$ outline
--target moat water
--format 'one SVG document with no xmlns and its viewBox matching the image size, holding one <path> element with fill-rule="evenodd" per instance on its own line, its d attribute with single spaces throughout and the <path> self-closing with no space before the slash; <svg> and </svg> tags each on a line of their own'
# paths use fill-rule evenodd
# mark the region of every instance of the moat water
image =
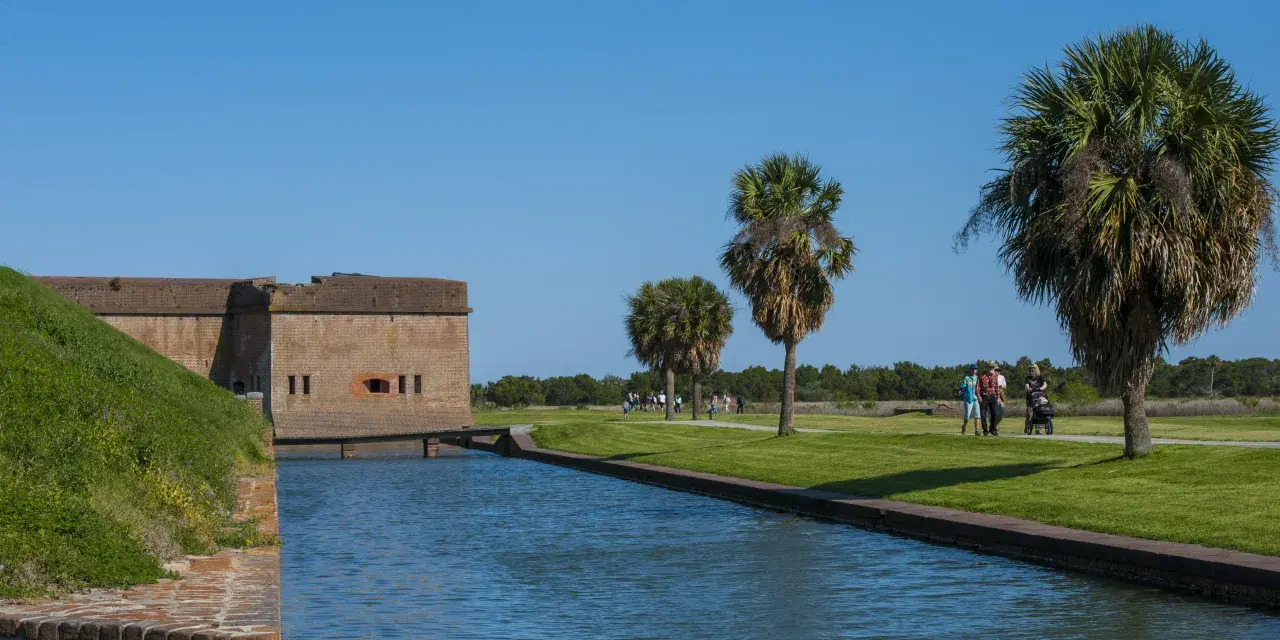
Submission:
<svg viewBox="0 0 1280 640">
<path fill-rule="evenodd" d="M 1003 638 L 1280 638 L 1280 616 L 1177 594 L 752 508 L 709 498 L 490 454 L 452 450 L 435 459 L 283 460 L 279 466 L 284 634 L 286 638 L 708 638 L 745 639 L 998 637 Z"/>
</svg>

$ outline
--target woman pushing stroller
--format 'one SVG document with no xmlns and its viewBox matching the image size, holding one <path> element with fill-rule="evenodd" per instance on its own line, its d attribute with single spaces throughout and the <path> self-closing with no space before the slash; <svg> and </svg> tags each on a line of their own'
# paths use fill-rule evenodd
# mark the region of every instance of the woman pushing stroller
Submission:
<svg viewBox="0 0 1280 640">
<path fill-rule="evenodd" d="M 1030 369 L 1030 374 L 1026 381 L 1026 415 L 1024 433 L 1029 434 L 1040 434 L 1042 426 L 1047 434 L 1053 434 L 1052 420 L 1053 416 L 1053 409 L 1052 404 L 1047 397 L 1048 381 L 1042 376 L 1039 366 L 1033 364 Z"/>
</svg>

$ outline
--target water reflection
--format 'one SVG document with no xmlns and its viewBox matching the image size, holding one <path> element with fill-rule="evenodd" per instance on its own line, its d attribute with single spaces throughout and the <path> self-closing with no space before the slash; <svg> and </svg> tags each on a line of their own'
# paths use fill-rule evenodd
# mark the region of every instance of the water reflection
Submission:
<svg viewBox="0 0 1280 640">
<path fill-rule="evenodd" d="M 1280 638 L 1280 616 L 1193 598 L 756 509 L 716 500 L 525 461 L 456 450 L 433 460 L 409 458 L 335 461 L 293 460 L 279 464 L 285 637 L 526 638 L 878 638 L 989 637 L 1130 638 Z"/>
</svg>

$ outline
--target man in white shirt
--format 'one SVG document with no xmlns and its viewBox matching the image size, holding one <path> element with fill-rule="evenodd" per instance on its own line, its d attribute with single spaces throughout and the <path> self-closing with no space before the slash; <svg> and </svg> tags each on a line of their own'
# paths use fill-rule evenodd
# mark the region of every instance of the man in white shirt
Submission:
<svg viewBox="0 0 1280 640">
<path fill-rule="evenodd" d="M 665 409 L 666 405 L 666 397 L 664 392 L 660 392 L 658 396 L 658 405 Z"/>
</svg>

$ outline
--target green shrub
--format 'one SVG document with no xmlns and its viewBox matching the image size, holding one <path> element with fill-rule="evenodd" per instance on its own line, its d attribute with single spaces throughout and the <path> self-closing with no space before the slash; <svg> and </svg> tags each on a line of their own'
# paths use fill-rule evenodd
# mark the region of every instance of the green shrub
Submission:
<svg viewBox="0 0 1280 640">
<path fill-rule="evenodd" d="M 1057 391 L 1055 400 L 1078 405 L 1095 403 L 1101 400 L 1100 395 L 1096 388 L 1079 381 L 1072 380 L 1067 382 Z"/>
<path fill-rule="evenodd" d="M 267 423 L 229 393 L 163 357 L 22 274 L 0 266 L 0 566 L 0 597 L 50 594 L 77 588 L 121 586 L 163 578 L 162 560 L 178 554 L 210 551 L 229 524 L 236 497 L 235 476 L 246 464 L 267 462 L 262 449 Z"/>
</svg>

